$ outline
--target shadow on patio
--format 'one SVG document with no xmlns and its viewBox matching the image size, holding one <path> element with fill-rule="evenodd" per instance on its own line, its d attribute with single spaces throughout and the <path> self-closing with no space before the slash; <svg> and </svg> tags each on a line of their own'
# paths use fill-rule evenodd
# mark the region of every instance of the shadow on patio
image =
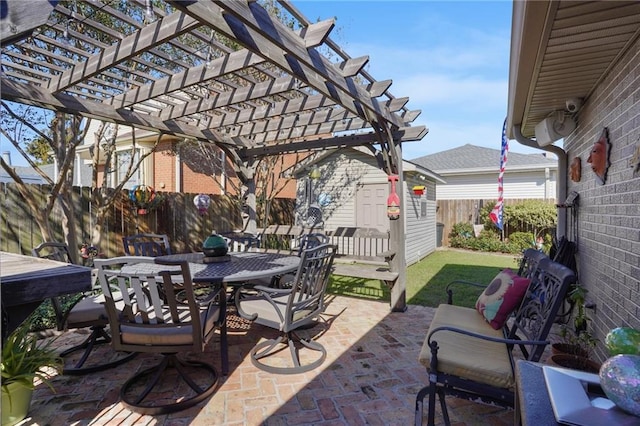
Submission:
<svg viewBox="0 0 640 426">
<path fill-rule="evenodd" d="M 412 425 L 416 392 L 427 382 L 426 370 L 416 360 L 434 310 L 427 307 L 410 305 L 405 313 L 390 313 L 388 302 L 367 300 L 330 295 L 323 320 L 307 332 L 316 334 L 329 353 L 322 367 L 308 373 L 293 375 L 274 375 L 255 369 L 247 356 L 249 350 L 260 338 L 275 335 L 275 330 L 246 322 L 232 314 L 229 318 L 230 375 L 222 379 L 216 392 L 209 400 L 185 411 L 161 416 L 144 416 L 131 412 L 118 402 L 119 388 L 134 371 L 152 362 L 156 356 L 140 355 L 122 367 L 85 376 L 62 376 L 54 378 L 55 395 L 44 384 L 37 387 L 29 416 L 22 425 L 55 425 L 82 424 L 102 425 L 123 424 L 174 425 L 296 425 L 301 424 L 330 425 Z M 457 424 L 513 424 L 513 412 L 449 398 L 451 421 Z M 61 336 L 56 344 L 65 345 L 84 337 L 72 330 Z M 207 349 L 220 369 L 218 341 L 214 338 Z"/>
</svg>

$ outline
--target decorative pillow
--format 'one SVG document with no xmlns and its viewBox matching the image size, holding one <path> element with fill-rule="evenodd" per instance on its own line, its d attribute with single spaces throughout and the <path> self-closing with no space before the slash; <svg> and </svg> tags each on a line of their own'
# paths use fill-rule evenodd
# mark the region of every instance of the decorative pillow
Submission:
<svg viewBox="0 0 640 426">
<path fill-rule="evenodd" d="M 496 330 L 502 328 L 508 317 L 520 304 L 525 294 L 530 282 L 528 278 L 519 277 L 516 273 L 509 269 L 505 269 L 497 275 L 479 297 L 476 303 L 476 308 L 490 324 Z"/>
</svg>

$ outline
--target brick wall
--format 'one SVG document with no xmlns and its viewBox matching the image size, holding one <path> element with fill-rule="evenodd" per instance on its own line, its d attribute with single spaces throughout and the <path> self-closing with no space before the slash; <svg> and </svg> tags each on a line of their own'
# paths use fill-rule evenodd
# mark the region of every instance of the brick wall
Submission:
<svg viewBox="0 0 640 426">
<path fill-rule="evenodd" d="M 570 137 L 566 138 L 564 147 L 570 163 L 576 156 L 581 158 L 582 174 L 580 182 L 569 181 L 568 190 L 579 192 L 579 206 L 571 213 L 577 228 L 570 225 L 570 239 L 578 241 L 578 274 L 580 283 L 589 290 L 588 298 L 596 304 L 596 309 L 587 311 L 591 319 L 589 328 L 601 342 L 596 351 L 602 361 L 606 356 L 603 343 L 606 334 L 610 329 L 620 326 L 629 326 L 640 329 L 640 176 L 635 177 L 629 160 L 640 147 L 640 43 L 637 39 L 634 46 L 615 66 L 588 99 L 577 117 L 578 128 Z M 601 134 L 604 127 L 608 127 L 611 146 L 609 158 L 611 163 L 604 186 L 598 183 L 587 161 L 591 149 Z"/>
</svg>

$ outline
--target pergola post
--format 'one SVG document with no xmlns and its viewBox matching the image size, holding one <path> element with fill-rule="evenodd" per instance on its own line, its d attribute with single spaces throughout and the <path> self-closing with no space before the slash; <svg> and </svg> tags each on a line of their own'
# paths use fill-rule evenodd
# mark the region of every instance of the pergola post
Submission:
<svg viewBox="0 0 640 426">
<path fill-rule="evenodd" d="M 404 201 L 404 187 L 401 144 L 389 140 L 389 150 L 396 166 L 396 172 L 399 178 L 396 189 L 400 202 L 401 213 L 398 219 L 394 220 L 390 220 L 390 248 L 395 251 L 395 255 L 390 262 L 390 269 L 394 272 L 398 272 L 398 278 L 391 290 L 391 310 L 394 312 L 403 312 L 407 310 L 406 301 L 406 268 L 404 235 L 406 207 Z"/>
</svg>

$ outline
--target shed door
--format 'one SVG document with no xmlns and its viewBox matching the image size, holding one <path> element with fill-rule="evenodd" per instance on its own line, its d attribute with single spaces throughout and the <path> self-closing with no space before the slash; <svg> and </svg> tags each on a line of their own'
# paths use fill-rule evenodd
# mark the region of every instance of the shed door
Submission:
<svg viewBox="0 0 640 426">
<path fill-rule="evenodd" d="M 366 184 L 357 189 L 356 200 L 356 227 L 363 227 L 376 228 L 380 231 L 384 232 L 389 230 L 389 220 L 386 215 L 386 202 L 388 195 L 388 183 L 381 184 Z"/>
</svg>

